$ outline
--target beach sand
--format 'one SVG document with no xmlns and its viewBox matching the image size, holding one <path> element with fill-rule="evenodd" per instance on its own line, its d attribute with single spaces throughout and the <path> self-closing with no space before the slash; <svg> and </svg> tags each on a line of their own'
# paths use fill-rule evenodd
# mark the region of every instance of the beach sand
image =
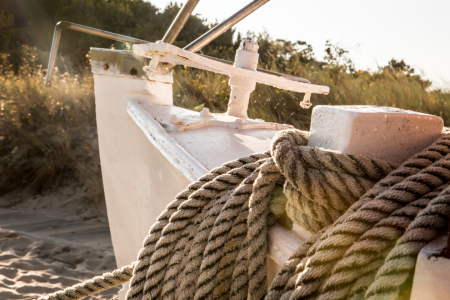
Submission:
<svg viewBox="0 0 450 300">
<path fill-rule="evenodd" d="M 47 294 L 60 290 L 115 269 L 116 263 L 114 255 L 110 248 L 104 249 L 100 247 L 88 247 L 75 243 L 25 232 L 11 231 L 0 227 L 0 300 L 19 299 L 36 299 Z M 105 206 L 91 207 L 85 203 L 83 192 L 68 189 L 62 189 L 44 196 L 40 195 L 19 194 L 15 196 L 11 194 L 0 198 L 0 207 L 11 209 L 15 212 L 30 212 L 38 216 L 42 214 L 61 217 L 65 220 L 83 221 L 90 224 L 107 222 Z M 116 299 L 120 286 L 84 299 Z"/>
<path fill-rule="evenodd" d="M 116 265 L 114 255 L 110 252 L 86 248 L 80 248 L 59 244 L 49 240 L 39 239 L 22 233 L 0 230 L 0 299 L 36 299 L 42 296 L 76 284 L 113 269 Z M 115 288 L 85 299 L 110 299 L 116 296 L 119 288 Z"/>
<path fill-rule="evenodd" d="M 0 208 L 6 208 L 19 210 L 25 212 L 33 212 L 41 214 L 62 217 L 66 219 L 75 221 L 86 220 L 94 221 L 108 224 L 105 202 L 94 204 L 89 200 L 88 195 L 85 188 L 81 187 L 62 187 L 55 190 L 41 194 L 37 194 L 26 191 L 14 192 L 6 194 L 0 197 Z"/>
</svg>

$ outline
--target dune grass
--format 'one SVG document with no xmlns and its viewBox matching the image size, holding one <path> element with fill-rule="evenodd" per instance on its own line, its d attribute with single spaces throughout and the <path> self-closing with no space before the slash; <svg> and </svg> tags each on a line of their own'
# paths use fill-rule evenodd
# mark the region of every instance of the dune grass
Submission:
<svg viewBox="0 0 450 300">
<path fill-rule="evenodd" d="M 92 75 L 89 70 L 83 70 L 75 74 L 56 74 L 52 88 L 43 87 L 45 70 L 36 65 L 36 50 L 28 47 L 23 47 L 24 56 L 19 71 L 16 75 L 7 63 L 7 57 L 1 58 L 0 80 L 0 194 L 26 187 L 41 192 L 64 185 L 75 185 L 87 187 L 93 203 L 104 200 L 99 160 Z M 430 83 L 414 74 L 410 68 L 402 62 L 393 62 L 375 72 L 356 71 L 351 62 L 345 59 L 345 51 L 330 45 L 323 61 L 315 60 L 311 47 L 306 44 L 272 40 L 265 35 L 255 36 L 260 46 L 260 67 L 309 79 L 314 84 L 330 86 L 330 95 L 312 95 L 311 102 L 315 105 L 376 105 L 403 108 L 440 116 L 444 119 L 446 126 L 450 125 L 449 91 L 429 90 Z M 227 76 L 177 66 L 174 70 L 174 100 L 176 105 L 199 111 L 204 106 L 215 112 L 225 112 L 230 91 Z M 311 109 L 304 110 L 298 105 L 304 95 L 273 88 L 258 84 L 251 96 L 249 108 L 249 117 L 263 119 L 270 122 L 289 123 L 300 129 L 309 129 Z M 234 49 L 218 49 L 209 54 L 233 60 Z"/>
<path fill-rule="evenodd" d="M 369 72 L 361 70 L 355 70 L 352 62 L 345 57 L 346 51 L 330 45 L 324 61 L 319 61 L 313 58 L 313 52 L 312 47 L 302 42 L 295 43 L 271 39 L 266 35 L 250 36 L 257 40 L 260 47 L 260 60 L 259 67 L 307 79 L 315 84 L 330 86 L 330 93 L 326 95 L 312 94 L 311 101 L 313 105 L 374 105 L 394 107 L 426 113 L 442 117 L 446 126 L 450 125 L 450 91 L 428 90 L 431 83 L 414 74 L 414 70 L 402 62 L 392 61 L 386 66 L 375 72 Z M 225 112 L 227 108 L 228 98 L 230 91 L 227 76 L 201 71 L 194 69 L 177 67 L 175 74 L 174 97 L 176 105 L 192 109 L 204 106 L 215 112 Z M 300 129 L 309 129 L 312 109 L 302 109 L 299 105 L 303 98 L 303 94 L 295 93 L 270 87 L 265 85 L 257 84 L 256 90 L 251 94 L 248 115 L 252 118 L 260 118 L 270 122 L 289 123 Z M 229 55 L 215 54 L 230 59 Z"/>
<path fill-rule="evenodd" d="M 20 188 L 26 187 L 37 192 L 42 192 L 64 185 L 82 185 L 86 187 L 93 201 L 101 201 L 103 195 L 100 171 L 95 115 L 95 107 L 92 76 L 86 71 L 85 75 L 73 75 L 56 73 L 52 88 L 45 88 L 44 83 L 44 72 L 41 67 L 34 64 L 36 59 L 36 50 L 28 47 L 22 47 L 24 53 L 19 71 L 16 75 L 5 63 L 1 66 L 0 75 L 0 193 L 5 193 Z M 8 62 L 4 57 L 3 62 Z"/>
</svg>

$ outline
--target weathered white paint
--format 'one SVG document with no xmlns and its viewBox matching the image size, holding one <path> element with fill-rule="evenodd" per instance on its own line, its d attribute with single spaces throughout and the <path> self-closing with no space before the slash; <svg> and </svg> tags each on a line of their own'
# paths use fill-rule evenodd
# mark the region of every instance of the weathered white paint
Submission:
<svg viewBox="0 0 450 300">
<path fill-rule="evenodd" d="M 268 258 L 267 262 L 268 270 L 268 279 L 269 285 L 273 280 L 278 272 L 294 251 L 298 249 L 310 236 L 308 235 L 304 236 L 300 235 L 301 236 L 297 235 L 292 231 L 287 230 L 281 226 L 276 224 L 270 228 L 268 234 Z"/>
<path fill-rule="evenodd" d="M 170 106 L 154 105 L 150 103 L 143 103 L 139 105 L 147 112 L 132 117 L 137 119 L 137 124 L 144 132 L 156 124 L 173 138 L 174 143 L 187 151 L 197 162 L 208 169 L 214 168 L 228 161 L 257 152 L 261 152 L 269 150 L 271 139 L 279 130 L 293 128 L 290 126 L 247 119 L 246 120 L 221 114 L 212 114 L 212 117 L 202 117 L 199 113 L 174 106 Z M 195 165 L 191 160 L 181 159 L 188 165 Z M 173 116 L 176 116 L 176 122 L 174 122 Z M 204 118 L 205 122 L 200 120 Z"/>
<path fill-rule="evenodd" d="M 187 179 L 192 182 L 209 171 L 195 159 L 182 147 L 178 143 L 152 116 L 148 111 L 144 109 L 140 103 L 134 100 L 129 100 L 127 107 L 127 111 L 137 125 L 156 149 L 166 158 L 168 162 L 172 165 Z M 164 108 L 171 109 L 171 106 L 164 106 Z M 174 115 L 170 115 L 178 120 L 177 116 L 173 114 Z"/>
<path fill-rule="evenodd" d="M 236 75 L 230 77 L 229 82 L 231 89 L 230 99 L 229 100 L 227 113 L 228 115 L 246 119 L 250 95 L 255 89 L 256 85 L 256 81 L 252 79 Z M 249 70 L 256 71 L 258 62 L 259 55 L 257 51 L 259 47 L 255 41 L 243 39 L 236 53 L 234 67 L 239 68 L 243 68 Z"/>
<path fill-rule="evenodd" d="M 150 79 L 148 73 L 144 72 L 143 68 L 147 62 L 148 59 L 128 51 L 96 48 L 91 48 L 91 71 L 96 74 L 103 75 L 110 75 L 133 78 L 139 78 L 145 80 Z M 156 74 L 152 74 L 151 82 L 156 82 L 172 84 L 173 82 L 173 77 L 171 72 L 167 72 L 162 66 L 158 66 Z M 173 98 L 166 95 L 163 97 L 159 97 L 158 104 L 173 105 Z M 135 76 L 131 74 L 135 72 Z M 153 91 L 156 87 L 152 87 Z M 151 102 L 155 102 L 154 98 Z"/>
<path fill-rule="evenodd" d="M 200 116 L 205 117 L 212 117 L 212 115 L 210 111 L 209 112 L 209 108 L 203 107 L 202 111 L 200 112 Z"/>
<path fill-rule="evenodd" d="M 312 93 L 329 94 L 329 87 L 305 83 L 292 80 L 292 77 L 282 77 L 245 69 L 239 68 L 216 61 L 207 58 L 179 48 L 169 44 L 161 43 L 151 43 L 149 44 L 141 44 L 133 46 L 133 52 L 144 57 L 151 58 L 155 55 L 160 55 L 159 62 L 163 62 L 184 65 L 190 67 L 198 68 L 230 76 L 239 76 L 248 78 L 260 83 L 276 87 L 277 88 L 289 90 L 302 93 Z"/>
<path fill-rule="evenodd" d="M 147 109 L 153 114 L 158 116 L 158 121 L 165 130 L 169 132 L 177 132 L 209 127 L 227 127 L 241 130 L 248 129 L 274 129 L 278 130 L 295 128 L 293 126 L 285 124 L 269 123 L 259 119 L 243 119 L 236 117 L 230 116 L 226 114 L 218 113 L 211 114 L 205 107 L 204 109 L 206 113 L 199 113 L 194 111 L 188 110 L 173 106 L 169 107 L 156 105 L 156 106 L 147 105 Z"/>
<path fill-rule="evenodd" d="M 424 247 L 420 252 L 417 261 L 410 300 L 421 300 L 425 299 L 430 300 L 435 300 L 450 299 L 450 286 L 449 282 L 450 276 L 450 259 L 442 257 L 442 253 L 447 244 L 448 235 L 442 233 L 441 235 Z"/>
<path fill-rule="evenodd" d="M 178 192 L 185 188 L 191 182 L 156 149 L 126 111 L 128 100 L 164 102 L 159 100 L 158 95 L 151 93 L 164 88 L 157 83 L 142 79 L 94 74 L 97 122 L 102 173 L 108 216 L 116 259 L 118 267 L 125 266 L 136 260 L 137 254 L 142 246 L 142 242 L 157 217 Z"/>
<path fill-rule="evenodd" d="M 99 59 L 93 62 L 98 132 L 99 132 L 100 155 L 110 228 L 118 267 L 126 265 L 136 260 L 137 254 L 150 227 L 169 202 L 190 183 L 213 168 L 231 160 L 257 152 L 267 151 L 273 136 L 280 130 L 290 126 L 267 124 L 261 120 L 241 119 L 221 114 L 214 114 L 210 117 L 172 105 L 172 88 L 165 77 L 158 77 L 166 82 L 159 82 L 147 74 L 140 76 L 123 75 L 117 74 L 117 69 L 128 70 L 130 66 L 123 67 L 114 55 L 114 51 L 106 50 L 106 57 L 95 49 L 94 56 Z M 286 248 L 272 243 L 270 253 L 286 253 L 282 256 L 273 254 L 274 260 L 269 257 L 270 274 L 275 274 L 288 255 Z M 303 239 L 283 228 L 278 228 L 272 239 L 276 240 L 286 236 L 285 241 L 294 249 L 303 244 Z M 194 126 L 204 119 L 210 119 L 209 126 Z M 119 292 L 120 299 L 124 299 L 128 284 Z M 109 64 L 107 71 L 103 67 L 105 63 Z M 133 66 L 140 62 L 132 60 Z M 144 68 L 142 60 L 139 68 Z M 191 125 L 196 128 L 186 130 Z M 119 52 L 125 56 L 130 54 Z"/>
<path fill-rule="evenodd" d="M 263 121 L 236 118 L 219 114 L 202 114 L 183 109 L 172 105 L 171 84 L 167 83 L 171 74 L 161 75 L 161 69 L 151 76 L 147 74 L 135 76 L 117 74 L 116 70 L 128 70 L 128 65 L 106 70 L 102 67 L 108 59 L 97 53 L 98 61 L 93 60 L 93 64 L 101 163 L 109 219 L 116 259 L 119 267 L 126 265 L 135 260 L 150 227 L 169 202 L 192 181 L 209 170 L 227 161 L 254 153 L 268 150 L 272 137 L 284 126 L 280 125 L 267 125 Z M 296 234 L 277 225 L 269 230 L 268 267 L 268 276 L 270 280 L 290 255 L 309 237 L 311 233 L 296 227 Z M 367 156 L 378 141 L 372 138 L 372 144 L 367 144 L 366 153 L 357 153 Z M 315 126 L 322 122 L 313 122 L 311 130 L 313 135 L 320 133 Z M 353 127 L 343 127 L 348 130 L 335 133 L 349 136 Z M 120 299 L 124 300 L 127 286 L 120 293 Z M 246 127 L 246 123 L 257 124 L 262 127 Z M 112 50 L 106 50 L 107 54 L 114 56 Z M 378 129 L 382 131 L 391 128 L 385 126 Z M 400 136 L 410 132 L 400 130 Z M 139 68 L 143 68 L 142 60 Z M 124 56 L 129 54 L 119 53 Z"/>
<path fill-rule="evenodd" d="M 380 159 L 394 163 L 400 164 L 413 155 L 428 146 L 438 138 L 443 128 L 443 120 L 439 117 L 401 109 L 375 106 L 317 106 L 313 109 L 309 145 L 339 151 L 344 153 L 367 156 Z"/>
<path fill-rule="evenodd" d="M 293 231 L 299 236 L 305 239 L 307 239 L 313 236 L 314 233 L 296 224 L 293 224 L 293 227 L 290 229 Z"/>
</svg>

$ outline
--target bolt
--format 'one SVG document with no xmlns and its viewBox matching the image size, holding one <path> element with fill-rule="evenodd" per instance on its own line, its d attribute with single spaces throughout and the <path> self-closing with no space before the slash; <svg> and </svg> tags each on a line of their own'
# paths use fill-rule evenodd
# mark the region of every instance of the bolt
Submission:
<svg viewBox="0 0 450 300">
<path fill-rule="evenodd" d="M 137 76 L 137 72 L 138 73 L 136 68 L 134 67 L 132 67 L 130 71 L 130 75 L 135 76 Z"/>
<path fill-rule="evenodd" d="M 105 63 L 103 66 L 103 68 L 106 72 L 109 68 L 109 65 Z"/>
</svg>

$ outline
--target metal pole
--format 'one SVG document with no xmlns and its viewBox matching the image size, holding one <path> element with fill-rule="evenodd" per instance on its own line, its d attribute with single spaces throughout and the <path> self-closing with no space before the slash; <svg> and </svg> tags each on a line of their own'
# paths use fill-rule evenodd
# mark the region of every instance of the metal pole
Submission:
<svg viewBox="0 0 450 300">
<path fill-rule="evenodd" d="M 197 52 L 216 38 L 257 9 L 269 1 L 270 0 L 255 0 L 247 5 L 227 19 L 207 32 L 185 47 L 183 48 L 191 52 Z"/>
<path fill-rule="evenodd" d="M 311 83 L 309 80 L 284 74 L 276 72 L 258 68 L 257 69 L 256 71 L 267 74 L 279 77 L 282 77 L 289 80 L 306 83 L 310 84 Z M 205 55 L 200 54 L 196 54 L 206 58 L 220 62 L 226 64 L 230 65 L 234 65 L 234 62 L 233 62 L 226 60 Z"/>
<path fill-rule="evenodd" d="M 53 75 L 56 62 L 56 57 L 58 50 L 61 34 L 61 22 L 59 22 L 55 27 L 54 34 L 52 42 L 51 50 L 50 54 L 45 83 L 45 86 L 50 87 L 52 82 Z"/>
<path fill-rule="evenodd" d="M 127 36 L 98 29 L 93 28 L 77 24 L 64 21 L 57 23 L 60 24 L 65 28 L 98 36 L 114 40 L 123 42 L 127 42 L 137 44 L 144 44 L 149 43 L 151 42 L 147 41 Z"/>
<path fill-rule="evenodd" d="M 62 28 L 70 29 L 76 31 L 87 33 L 93 35 L 102 37 L 122 42 L 127 42 L 137 44 L 146 44 L 151 42 L 142 40 L 114 33 L 93 28 L 73 23 L 62 21 L 63 22 L 58 22 L 55 28 L 49 60 L 46 77 L 45 86 L 50 87 L 52 82 L 58 49 L 61 35 Z"/>
<path fill-rule="evenodd" d="M 46 77 L 45 86 L 50 87 L 52 82 L 58 49 L 61 35 L 62 28 L 65 28 L 98 36 L 114 40 L 123 42 L 127 42 L 137 44 L 146 44 L 151 42 L 122 35 L 89 27 L 77 24 L 63 21 L 57 23 L 55 27 L 51 50 L 49 60 Z M 307 83 L 311 83 L 308 80 L 287 75 L 263 69 L 257 69 L 258 72 L 260 72 L 280 77 L 284 77 L 290 80 Z M 204 55 L 203 56 L 216 61 L 230 65 L 233 65 L 234 63 L 230 61 L 212 57 Z"/>
<path fill-rule="evenodd" d="M 191 15 L 192 12 L 196 6 L 198 4 L 199 0 L 188 0 L 183 6 L 172 23 L 162 40 L 162 41 L 166 43 L 171 44 L 173 43 L 180 32 Z"/>
</svg>

